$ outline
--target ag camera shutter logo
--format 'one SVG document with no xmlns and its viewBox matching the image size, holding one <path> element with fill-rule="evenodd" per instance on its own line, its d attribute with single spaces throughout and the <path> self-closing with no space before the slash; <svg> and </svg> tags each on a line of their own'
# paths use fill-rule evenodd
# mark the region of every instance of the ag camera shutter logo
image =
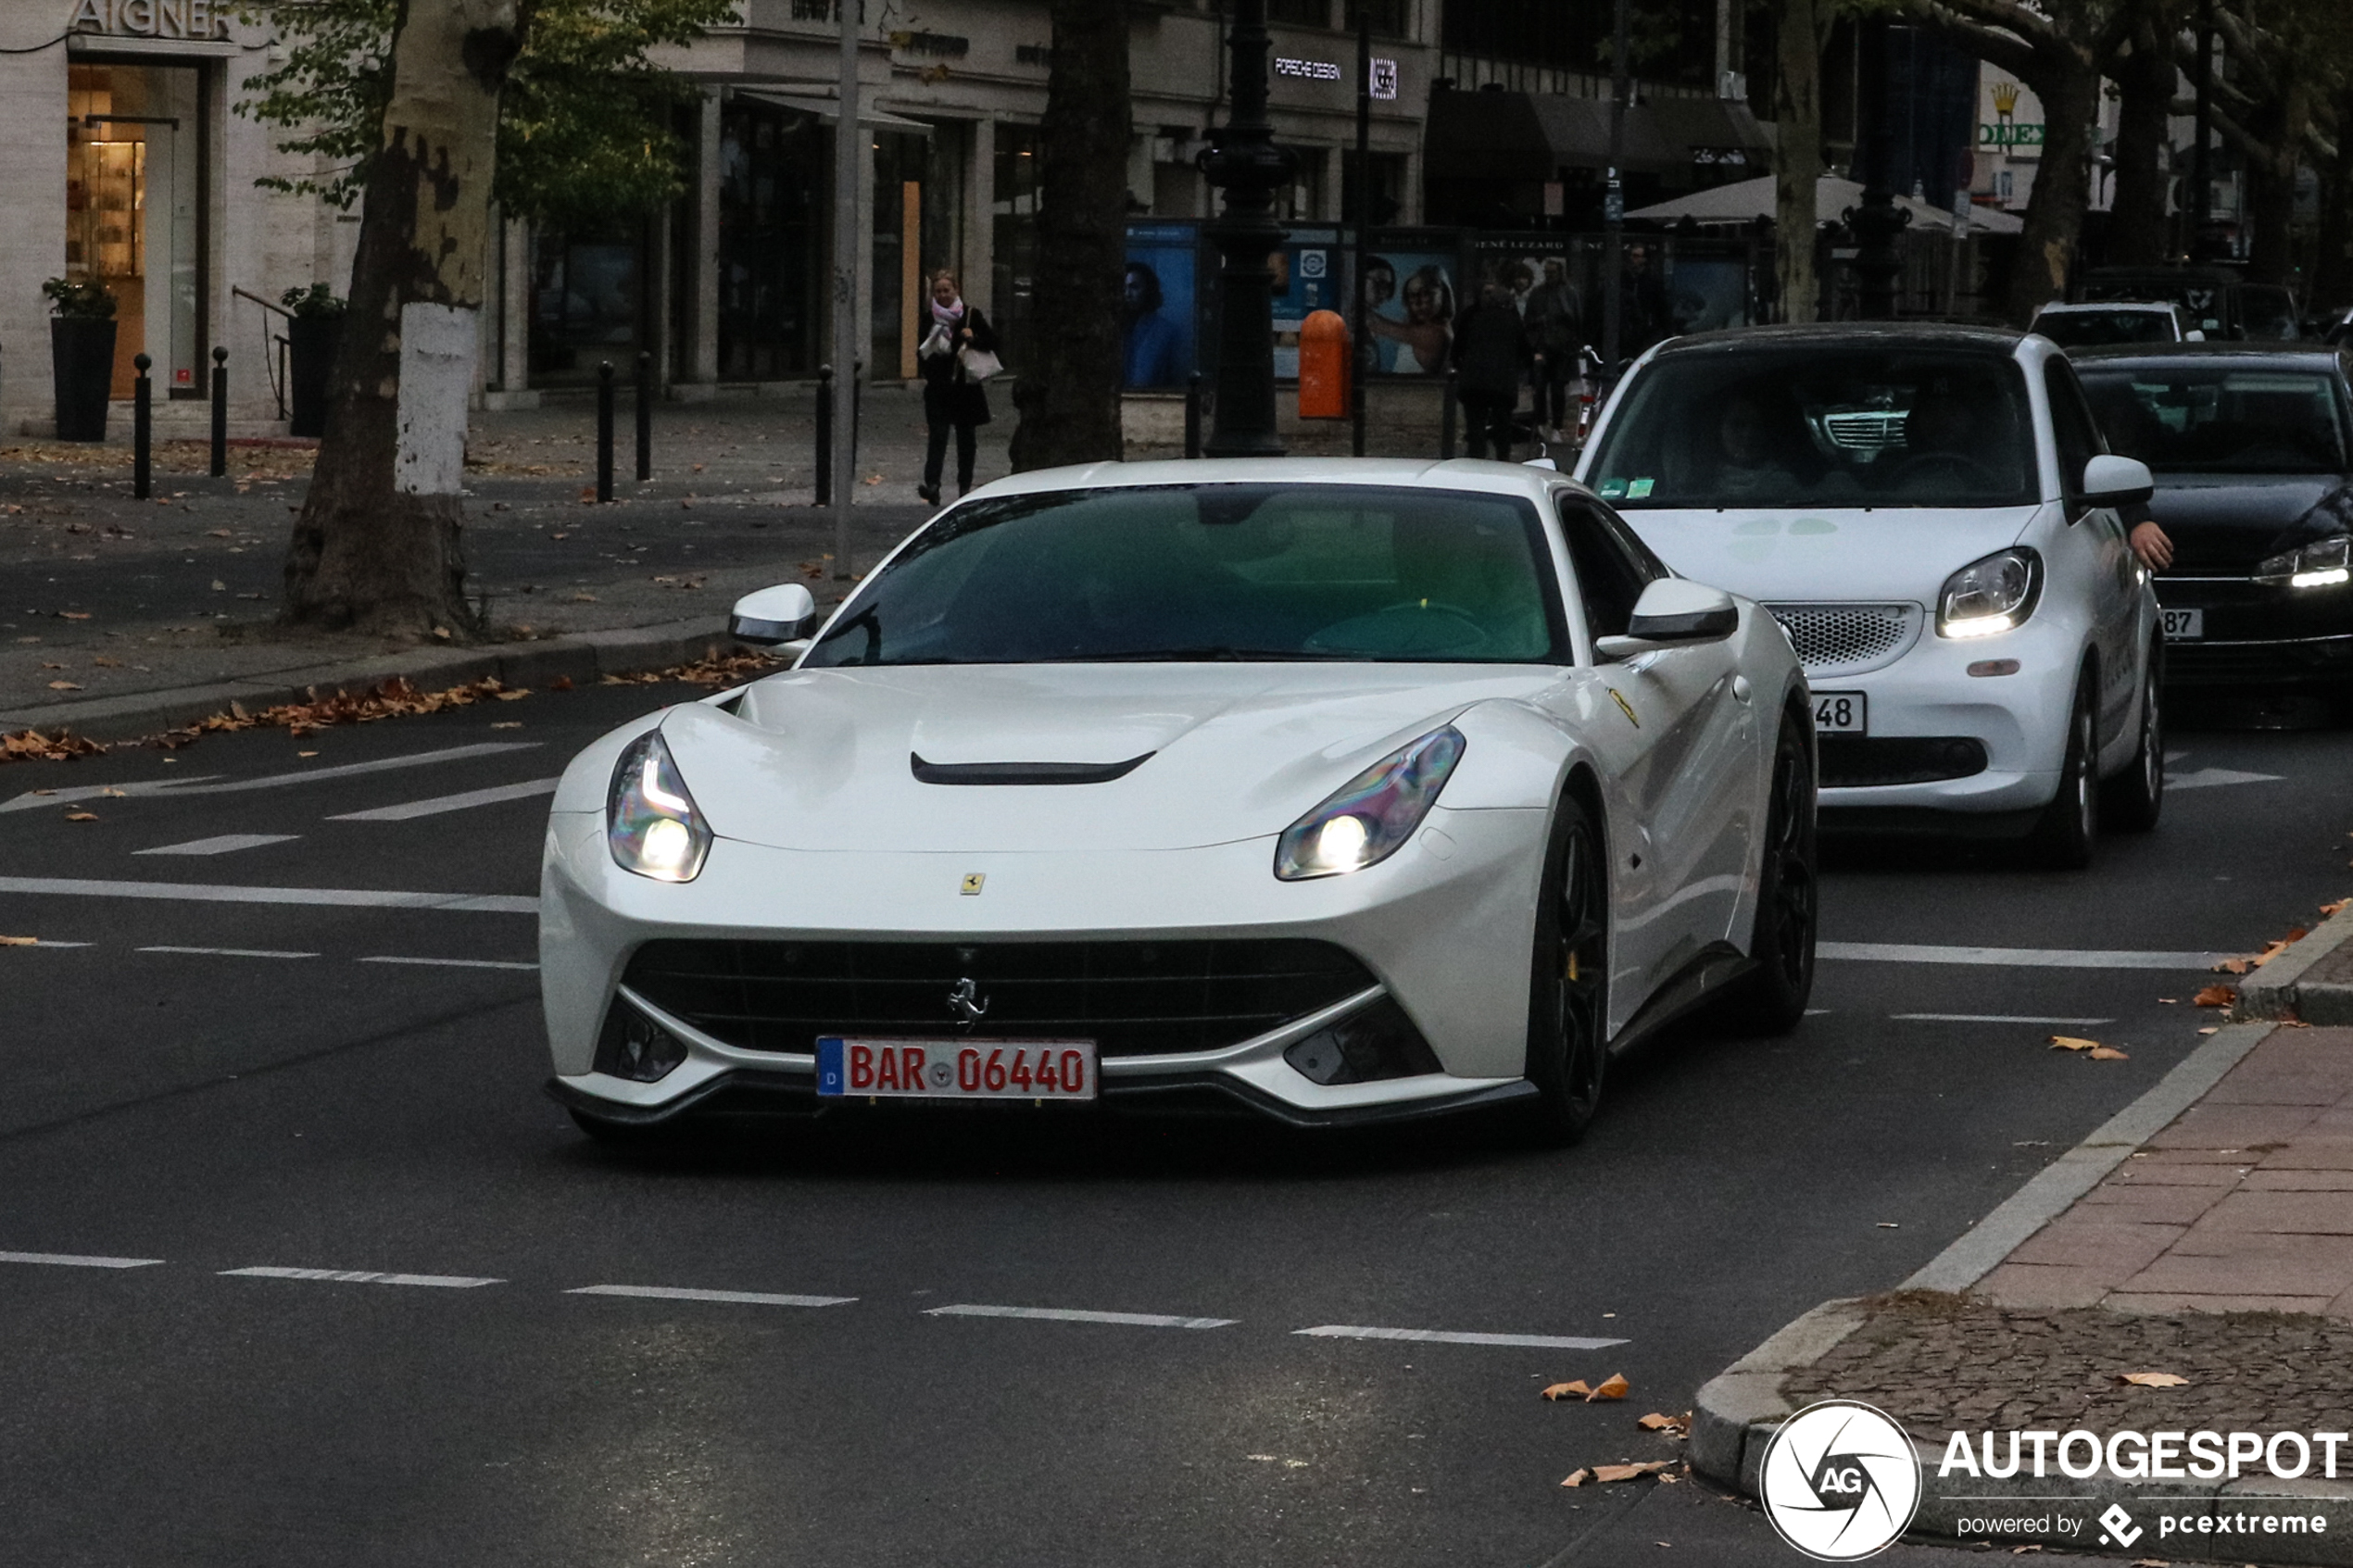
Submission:
<svg viewBox="0 0 2353 1568">
<path fill-rule="evenodd" d="M 1893 1419 L 1873 1407 L 1855 1401 L 1827 1400 L 1806 1407 L 1784 1422 L 1768 1446 L 1760 1474 L 1759 1497 L 1769 1522 L 1787 1545 L 1817 1562 L 1856 1562 L 1878 1553 L 1902 1535 L 1916 1513 L 1922 1490 L 1919 1465 L 1907 1436 Z"/>
</svg>

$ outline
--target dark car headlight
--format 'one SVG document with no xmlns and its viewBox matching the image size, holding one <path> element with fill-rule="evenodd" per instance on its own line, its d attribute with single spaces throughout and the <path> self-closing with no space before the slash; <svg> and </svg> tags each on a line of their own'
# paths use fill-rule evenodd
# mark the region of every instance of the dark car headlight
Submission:
<svg viewBox="0 0 2353 1568">
<path fill-rule="evenodd" d="M 2267 585 L 2304 589 L 2343 584 L 2353 580 L 2353 536 L 2336 533 L 2268 558 L 2256 568 L 2253 581 Z"/>
</svg>

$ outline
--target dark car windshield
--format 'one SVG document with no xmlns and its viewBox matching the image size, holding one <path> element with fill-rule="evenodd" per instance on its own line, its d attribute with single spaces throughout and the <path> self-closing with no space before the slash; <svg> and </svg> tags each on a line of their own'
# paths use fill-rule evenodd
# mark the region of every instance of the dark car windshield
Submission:
<svg viewBox="0 0 2353 1568">
<path fill-rule="evenodd" d="M 1535 508 L 1527 499 L 1482 494 L 1364 485 L 1247 483 L 1047 493 L 970 503 L 933 522 L 870 582 L 807 656 L 802 666 L 1234 659 L 1553 662 L 1568 657 L 1549 554 Z"/>
<path fill-rule="evenodd" d="M 2178 342 L 2171 315 L 2160 310 L 2074 310 L 2046 313 L 2037 318 L 2032 330 L 2062 346 L 2072 347 Z"/>
<path fill-rule="evenodd" d="M 1847 350 L 1827 347 L 1668 355 L 1638 372 L 1588 471 L 1600 495 L 1620 508 L 1994 507 L 2033 503 L 2040 492 L 2023 376 L 2008 357 L 1964 350 Z"/>
<path fill-rule="evenodd" d="M 2114 451 L 2140 459 L 2157 472 L 2338 473 L 2347 470 L 2336 378 L 2321 371 L 2221 365 L 2153 365 L 2126 361 L 2082 363 L 2080 377 Z"/>
</svg>

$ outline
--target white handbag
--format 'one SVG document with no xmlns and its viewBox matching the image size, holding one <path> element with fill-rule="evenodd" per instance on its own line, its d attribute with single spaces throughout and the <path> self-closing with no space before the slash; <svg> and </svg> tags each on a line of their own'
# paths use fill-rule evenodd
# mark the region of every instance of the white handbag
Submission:
<svg viewBox="0 0 2353 1568">
<path fill-rule="evenodd" d="M 1001 372 L 1003 367 L 1000 359 L 994 352 L 978 349 L 968 345 L 958 351 L 959 360 L 966 378 L 975 383 L 981 383 Z"/>
</svg>

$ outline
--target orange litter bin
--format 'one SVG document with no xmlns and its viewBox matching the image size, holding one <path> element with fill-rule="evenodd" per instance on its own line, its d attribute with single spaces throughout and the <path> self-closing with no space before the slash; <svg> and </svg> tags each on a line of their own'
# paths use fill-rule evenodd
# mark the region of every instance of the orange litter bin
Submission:
<svg viewBox="0 0 2353 1568">
<path fill-rule="evenodd" d="M 1299 332 L 1299 416 L 1302 419 L 1344 419 L 1350 416 L 1350 358 L 1347 324 L 1338 312 L 1318 309 L 1307 315 Z"/>
</svg>

